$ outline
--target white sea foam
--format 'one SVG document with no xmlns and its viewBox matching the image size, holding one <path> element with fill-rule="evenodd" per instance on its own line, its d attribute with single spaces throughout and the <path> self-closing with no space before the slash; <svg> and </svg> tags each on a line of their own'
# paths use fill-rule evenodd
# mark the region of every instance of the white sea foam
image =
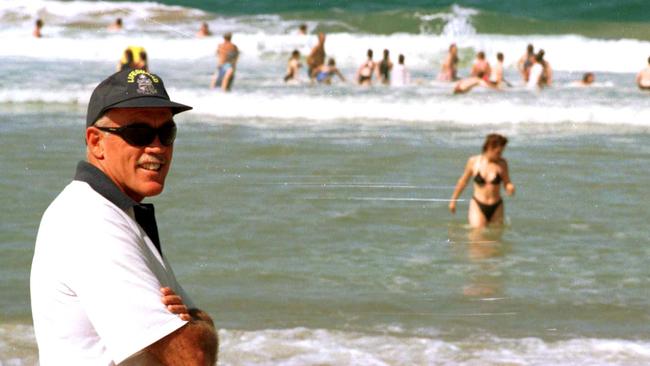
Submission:
<svg viewBox="0 0 650 366">
<path fill-rule="evenodd" d="M 624 124 L 650 127 L 650 111 L 633 106 L 612 106 L 596 104 L 578 105 L 550 105 L 534 101 L 526 103 L 506 100 L 486 104 L 483 99 L 473 100 L 433 96 L 412 101 L 389 99 L 379 96 L 354 97 L 310 96 L 287 96 L 271 97 L 266 94 L 208 94 L 180 91 L 174 95 L 183 100 L 192 101 L 195 108 L 194 112 L 218 117 L 245 118 L 265 118 L 301 121 L 309 120 L 324 121 L 346 120 L 359 123 L 383 121 L 387 120 L 418 124 L 423 123 L 452 123 L 469 125 L 519 123 L 557 124 L 562 123 L 587 124 Z"/>
<path fill-rule="evenodd" d="M 188 36 L 187 30 L 179 29 L 176 38 L 165 38 L 153 35 L 137 35 L 117 34 L 97 37 L 91 32 L 74 38 L 66 37 L 48 37 L 41 39 L 34 39 L 27 34 L 18 35 L 13 32 L 0 32 L 0 39 L 4 45 L 0 50 L 0 57 L 25 57 L 46 60 L 118 60 L 124 48 L 130 45 L 145 46 L 152 60 L 192 60 L 213 58 L 218 38 L 195 39 Z M 506 54 L 506 67 L 513 67 L 529 41 L 547 50 L 546 55 L 554 70 L 568 71 L 635 72 L 644 67 L 650 42 L 631 40 L 598 40 L 575 36 L 535 36 L 531 37 L 478 35 L 457 37 L 454 41 L 462 48 L 470 48 L 475 51 L 484 50 L 491 61 L 499 51 Z M 326 42 L 328 56 L 335 57 L 338 64 L 345 67 L 356 66 L 363 61 L 365 50 L 371 48 L 378 52 L 386 47 L 394 54 L 405 54 L 406 64 L 413 69 L 426 69 L 435 74 L 450 42 L 446 37 L 400 34 L 388 35 L 367 35 L 340 33 L 329 35 Z M 299 49 L 304 55 L 315 40 L 295 35 L 272 35 L 257 33 L 253 34 L 236 34 L 233 39 L 240 48 L 242 60 L 251 63 L 284 62 L 286 55 L 294 49 Z"/>
<path fill-rule="evenodd" d="M 259 330 L 252 331 L 220 330 L 220 365 L 264 365 L 301 366 L 331 364 L 338 365 L 499 365 L 507 364 L 520 365 L 581 365 L 604 366 L 623 365 L 627 366 L 646 365 L 650 362 L 650 342 L 615 339 L 578 338 L 556 341 L 545 341 L 539 338 L 505 338 L 488 335 L 477 336 L 453 341 L 444 340 L 435 335 L 439 332 L 422 332 L 422 336 L 405 334 L 400 326 L 389 326 L 386 330 L 368 333 L 306 328 Z M 37 359 L 37 350 L 32 326 L 17 324 L 0 324 L 0 365 L 34 365 Z"/>
<path fill-rule="evenodd" d="M 587 126 L 595 124 L 644 127 L 650 127 L 650 109 L 631 104 L 602 104 L 597 101 L 582 103 L 559 100 L 537 100 L 533 96 L 523 100 L 519 98 L 492 100 L 488 103 L 482 98 L 455 97 L 440 94 L 409 99 L 379 94 L 354 95 L 349 92 L 345 95 L 330 94 L 325 92 L 319 95 L 291 94 L 272 95 L 267 92 L 236 92 L 227 94 L 205 89 L 179 89 L 171 87 L 167 89 L 176 101 L 193 105 L 192 114 L 205 116 L 192 119 L 208 122 L 221 123 L 233 122 L 263 126 L 321 124 L 327 125 L 334 123 L 379 125 L 378 124 L 429 125 L 454 124 L 471 126 L 509 124 L 526 124 L 569 125 L 573 127 Z M 18 88 L 0 89 L 0 103 L 50 103 L 87 105 L 92 87 L 85 89 L 67 87 L 59 90 Z"/>
<path fill-rule="evenodd" d="M 348 365 L 477 365 L 577 365 L 643 365 L 650 361 L 650 343 L 642 341 L 582 338 L 550 342 L 535 338 L 525 338 L 515 339 L 484 335 L 456 341 L 446 341 L 433 337 L 406 336 L 400 333 L 368 334 L 318 329 L 295 328 L 282 330 L 240 331 L 225 330 L 220 333 L 221 347 L 220 362 L 224 365 L 320 365 L 325 364 Z"/>
</svg>

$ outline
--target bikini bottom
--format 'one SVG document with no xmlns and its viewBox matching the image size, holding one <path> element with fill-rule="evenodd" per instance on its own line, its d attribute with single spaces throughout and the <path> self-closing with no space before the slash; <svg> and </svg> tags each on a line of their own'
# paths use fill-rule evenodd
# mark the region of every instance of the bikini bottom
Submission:
<svg viewBox="0 0 650 366">
<path fill-rule="evenodd" d="M 487 220 L 489 222 L 496 211 L 503 202 L 501 198 L 498 202 L 497 202 L 493 204 L 486 204 L 481 202 L 477 199 L 474 197 L 471 198 L 476 202 L 479 207 L 479 208 Z"/>
</svg>

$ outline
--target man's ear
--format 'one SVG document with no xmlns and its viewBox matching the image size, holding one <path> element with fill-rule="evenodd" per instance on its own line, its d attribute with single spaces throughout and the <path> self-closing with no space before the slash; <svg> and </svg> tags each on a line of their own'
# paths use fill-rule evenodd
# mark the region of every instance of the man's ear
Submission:
<svg viewBox="0 0 650 366">
<path fill-rule="evenodd" d="M 103 141 L 104 133 L 100 130 L 93 126 L 86 128 L 86 139 L 87 149 L 90 155 L 91 155 L 96 159 L 100 160 L 104 158 L 104 150 Z"/>
</svg>

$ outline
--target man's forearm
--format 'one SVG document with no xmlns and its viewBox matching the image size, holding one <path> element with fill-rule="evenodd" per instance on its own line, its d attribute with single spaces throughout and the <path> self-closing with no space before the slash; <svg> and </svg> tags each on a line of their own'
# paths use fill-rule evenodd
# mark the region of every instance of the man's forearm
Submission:
<svg viewBox="0 0 650 366">
<path fill-rule="evenodd" d="M 193 320 L 196 321 L 203 321 L 209 323 L 214 329 L 214 323 L 211 317 L 205 312 L 201 310 L 196 308 L 191 308 L 193 309 L 189 309 L 189 313 Z"/>
<path fill-rule="evenodd" d="M 164 365 L 192 365 L 211 366 L 216 364 L 218 353 L 218 336 L 211 317 L 206 313 L 198 309 L 190 309 L 189 313 L 192 318 L 190 322 L 168 336 L 160 340 L 148 348 L 148 351 Z"/>
</svg>

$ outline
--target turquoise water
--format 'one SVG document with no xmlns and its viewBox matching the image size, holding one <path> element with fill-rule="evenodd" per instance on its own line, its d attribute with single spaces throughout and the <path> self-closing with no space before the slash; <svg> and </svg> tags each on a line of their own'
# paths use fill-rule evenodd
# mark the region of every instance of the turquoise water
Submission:
<svg viewBox="0 0 650 366">
<path fill-rule="evenodd" d="M 263 14 L 277 14 L 287 20 L 325 22 L 331 24 L 319 24 L 317 29 L 329 32 L 353 31 L 377 34 L 389 34 L 397 32 L 420 33 L 423 29 L 422 15 L 440 14 L 455 6 L 476 9 L 480 11 L 475 18 L 473 24 L 480 33 L 504 34 L 579 34 L 609 38 L 627 37 L 648 39 L 648 23 L 650 15 L 647 10 L 647 4 L 642 0 L 629 0 L 612 2 L 604 0 L 584 2 L 580 0 L 568 1 L 546 0 L 510 1 L 442 0 L 430 1 L 416 0 L 393 2 L 395 1 L 293 1 L 271 2 L 262 0 L 250 1 L 216 1 L 196 0 L 184 1 L 164 0 L 163 4 L 188 6 L 214 13 L 235 16 Z M 424 30 L 439 33 L 446 23 L 445 19 L 439 17 L 426 22 Z M 327 21 L 337 19 L 335 25 Z"/>
<path fill-rule="evenodd" d="M 634 86 L 635 73 L 645 65 L 650 48 L 640 2 L 608 3 L 532 3 L 518 9 L 502 2 L 410 3 L 398 7 L 387 3 L 238 3 L 195 3 L 192 8 L 147 3 L 35 2 L 14 6 L 0 4 L 0 38 L 6 46 L 0 49 L 0 246 L 0 365 L 34 365 L 38 361 L 30 314 L 28 280 L 34 241 L 42 212 L 73 176 L 77 161 L 84 158 L 83 129 L 87 100 L 95 84 L 112 72 L 124 46 L 139 43 L 149 50 L 152 70 L 162 76 L 172 98 L 196 108 L 181 116 L 173 166 L 163 194 L 150 200 L 156 204 L 163 249 L 178 277 L 195 302 L 214 316 L 221 335 L 221 365 L 649 365 L 650 277 L 644 263 L 649 256 L 647 162 L 650 151 L 650 100 Z M 405 54 L 416 85 L 401 88 L 360 88 L 348 82 L 326 87 L 281 82 L 290 50 L 308 48 L 314 37 L 296 37 L 294 28 L 305 19 L 312 30 L 329 30 L 326 48 L 347 78 L 352 78 L 368 47 Z M 505 200 L 507 227 L 477 235 L 466 228 L 468 190 L 455 217 L 447 211 L 447 201 L 468 157 L 479 152 L 485 134 L 500 131 L 511 139 L 506 152 L 517 194 Z M 476 52 L 484 49 L 491 61 L 498 50 L 506 53 L 506 77 L 514 86 L 500 93 L 480 89 L 463 96 L 452 96 L 450 85 L 433 82 L 449 42 L 459 43 L 462 75 L 466 75 Z M 200 20 L 208 21 L 217 34 L 232 29 L 242 53 L 233 92 L 227 95 L 207 89 L 219 36 L 196 40 L 193 35 Z M 529 40 L 545 50 L 555 71 L 553 87 L 542 91 L 525 90 L 513 65 Z M 34 15 L 46 19 L 45 38 L 36 41 L 28 36 Z M 125 18 L 126 31 L 110 35 L 102 29 L 119 14 Z M 596 86 L 584 89 L 571 85 L 587 71 L 596 72 Z"/>
</svg>

